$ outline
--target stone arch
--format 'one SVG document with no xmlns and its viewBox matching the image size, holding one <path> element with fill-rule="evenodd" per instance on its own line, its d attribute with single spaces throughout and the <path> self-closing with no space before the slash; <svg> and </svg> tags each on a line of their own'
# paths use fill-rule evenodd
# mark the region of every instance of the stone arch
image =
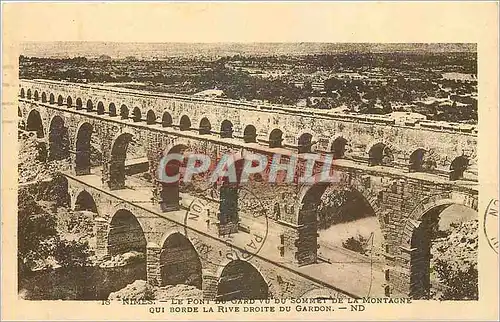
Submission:
<svg viewBox="0 0 500 322">
<path fill-rule="evenodd" d="M 65 123 L 62 117 L 56 114 L 50 121 L 49 132 L 49 158 L 53 160 L 61 160 L 65 159 L 69 157 L 69 151 L 70 145 L 68 128 L 65 125 Z"/>
<path fill-rule="evenodd" d="M 272 130 L 269 135 L 269 146 L 270 148 L 274 148 L 283 147 L 283 143 L 284 139 L 283 137 L 284 133 L 279 129 L 276 128 Z"/>
<path fill-rule="evenodd" d="M 87 122 L 81 123 L 78 128 L 76 134 L 77 132 L 75 143 L 76 158 L 75 169 L 76 175 L 81 175 L 90 174 L 91 166 L 91 139 L 93 131 L 93 126 Z"/>
<path fill-rule="evenodd" d="M 313 144 L 313 136 L 311 133 L 307 132 L 303 132 L 303 133 L 299 135 L 297 141 L 297 145 L 298 153 L 309 153 L 311 152 L 311 148 Z"/>
<path fill-rule="evenodd" d="M 132 117 L 133 115 L 133 121 L 136 122 L 140 122 L 142 120 L 142 116 L 141 111 L 138 107 L 135 107 L 133 110 Z"/>
<path fill-rule="evenodd" d="M 190 130 L 191 126 L 191 122 L 189 117 L 186 115 L 182 115 L 180 119 L 179 126 L 179 128 L 181 131 L 185 131 Z"/>
<path fill-rule="evenodd" d="M 110 103 L 108 109 L 109 116 L 113 117 L 118 115 L 117 114 L 116 107 L 114 103 Z"/>
<path fill-rule="evenodd" d="M 76 100 L 76 108 L 77 110 L 81 110 L 83 107 L 82 99 L 78 97 Z"/>
<path fill-rule="evenodd" d="M 90 112 L 93 111 L 94 107 L 92 100 L 88 99 L 86 105 L 86 111 Z"/>
<path fill-rule="evenodd" d="M 47 101 L 47 96 L 45 92 L 42 92 L 41 99 L 42 103 L 46 103 Z"/>
<path fill-rule="evenodd" d="M 66 100 L 67 109 L 68 108 L 72 108 L 72 100 L 71 96 L 68 96 Z"/>
<path fill-rule="evenodd" d="M 232 138 L 233 136 L 233 123 L 226 119 L 222 121 L 220 129 L 220 137 L 223 138 Z"/>
<path fill-rule="evenodd" d="M 39 95 L 38 90 L 35 90 L 34 95 L 34 100 L 37 101 L 39 100 Z"/>
<path fill-rule="evenodd" d="M 20 95 L 21 98 L 25 98 L 25 92 L 24 88 L 21 88 Z"/>
<path fill-rule="evenodd" d="M 329 146 L 331 154 L 332 152 L 333 159 L 341 159 L 345 157 L 346 147 L 348 145 L 348 141 L 343 136 L 339 136 L 332 140 L 331 139 Z"/>
<path fill-rule="evenodd" d="M 99 101 L 97 105 L 97 113 L 98 115 L 102 115 L 106 112 L 105 111 L 104 105 L 102 101 Z"/>
<path fill-rule="evenodd" d="M 199 127 L 199 134 L 202 135 L 206 135 L 211 133 L 211 125 L 209 120 L 205 117 L 203 117 L 200 122 Z"/>
<path fill-rule="evenodd" d="M 32 98 L 32 94 L 31 89 L 28 89 L 27 92 L 27 96 L 26 94 L 27 98 L 27 99 L 31 99 Z"/>
<path fill-rule="evenodd" d="M 62 96 L 63 95 L 58 95 L 57 104 L 58 106 L 62 106 L 64 104 L 64 100 Z"/>
<path fill-rule="evenodd" d="M 466 155 L 462 155 L 457 157 L 451 162 L 449 170 L 450 170 L 450 177 L 449 177 L 451 181 L 462 179 L 465 171 L 468 168 L 469 164 L 469 159 Z"/>
<path fill-rule="evenodd" d="M 201 290 L 202 286 L 202 266 L 200 258 L 195 248 L 187 236 L 179 232 L 172 232 L 164 237 L 161 244 L 160 261 L 161 286 L 182 284 L 194 286 Z"/>
<path fill-rule="evenodd" d="M 449 192 L 435 195 L 424 199 L 411 213 L 406 222 L 404 228 L 400 234 L 400 244 L 402 248 L 409 251 L 409 259 L 410 279 L 409 296 L 418 299 L 427 297 L 431 288 L 430 279 L 430 267 L 432 226 L 439 222 L 439 217 L 443 210 L 452 205 L 461 205 L 471 209 L 477 212 L 477 196 L 471 196 L 466 194 L 455 192 Z"/>
<path fill-rule="evenodd" d="M 350 184 L 341 184 L 326 182 L 320 182 L 310 185 L 305 185 L 299 190 L 296 207 L 296 221 L 297 225 L 302 225 L 311 234 L 304 237 L 309 241 L 306 243 L 299 243 L 299 251 L 309 254 L 308 259 L 303 262 L 299 260 L 299 264 L 310 264 L 315 262 L 319 245 L 318 240 L 320 228 L 326 230 L 334 228 L 336 224 L 341 224 L 367 218 L 373 218 L 376 222 L 379 229 L 372 231 L 374 235 L 364 237 L 375 237 L 380 242 L 376 251 L 383 252 L 381 248 L 385 240 L 384 231 L 384 220 L 379 216 L 380 212 L 377 202 L 377 197 L 373 195 L 368 189 L 364 189 L 361 183 L 356 180 L 352 180 Z M 319 218 L 318 206 L 322 203 L 324 193 L 330 188 L 335 193 L 331 196 L 340 196 L 341 204 L 331 207 L 336 211 L 331 213 L 327 213 L 325 217 Z"/>
<path fill-rule="evenodd" d="M 124 104 L 122 104 L 120 108 L 120 113 L 121 119 L 128 119 L 129 115 L 129 111 L 128 107 Z"/>
<path fill-rule="evenodd" d="M 123 189 L 125 186 L 125 181 L 126 177 L 125 172 L 125 162 L 127 154 L 128 146 L 134 136 L 130 133 L 120 133 L 112 143 L 111 154 L 111 158 L 109 166 L 109 176 L 108 185 L 111 190 Z"/>
<path fill-rule="evenodd" d="M 243 137 L 245 143 L 256 143 L 257 141 L 257 131 L 256 127 L 250 124 L 251 125 L 248 125 L 244 128 Z"/>
<path fill-rule="evenodd" d="M 52 92 L 49 96 L 49 103 L 51 104 L 55 104 L 55 97 L 53 93 Z"/>
<path fill-rule="evenodd" d="M 76 196 L 74 203 L 73 208 L 76 211 L 89 211 L 95 213 L 96 215 L 98 214 L 98 210 L 97 205 L 93 197 L 89 192 L 84 189 L 82 189 Z"/>
<path fill-rule="evenodd" d="M 394 160 L 392 149 L 386 144 L 381 142 L 376 142 L 378 143 L 373 144 L 368 151 L 368 162 L 370 166 L 381 165 L 390 165 Z"/>
<path fill-rule="evenodd" d="M 111 218 L 109 225 L 109 229 L 107 239 L 107 244 L 108 254 L 112 256 L 132 251 L 136 251 L 145 254 L 147 243 L 143 228 L 140 222 L 132 212 L 126 209 L 118 209 Z"/>
<path fill-rule="evenodd" d="M 172 117 L 170 113 L 165 111 L 162 116 L 162 127 L 171 127 L 173 122 L 172 121 Z"/>
<path fill-rule="evenodd" d="M 22 112 L 20 107 L 18 105 L 18 117 L 22 118 L 23 116 Z"/>
<path fill-rule="evenodd" d="M 148 110 L 147 114 L 146 115 L 146 121 L 148 125 L 151 125 L 156 124 L 156 116 L 153 110 Z"/>
<path fill-rule="evenodd" d="M 232 260 L 225 265 L 219 270 L 218 277 L 216 300 L 225 300 L 225 301 L 241 299 L 267 299 L 269 296 L 269 287 L 264 277 L 256 267 L 247 261 L 239 260 Z"/>
<path fill-rule="evenodd" d="M 39 111 L 35 109 L 33 109 L 29 112 L 26 124 L 26 130 L 29 131 L 36 131 L 37 138 L 43 138 L 44 136 L 44 130 L 41 116 Z"/>
<path fill-rule="evenodd" d="M 417 148 L 417 149 L 413 151 L 409 157 L 409 161 L 408 165 L 410 173 L 411 172 L 423 172 L 435 169 L 436 165 L 436 162 L 432 162 L 431 160 L 427 160 L 428 152 L 426 149 L 422 148 Z"/>
</svg>

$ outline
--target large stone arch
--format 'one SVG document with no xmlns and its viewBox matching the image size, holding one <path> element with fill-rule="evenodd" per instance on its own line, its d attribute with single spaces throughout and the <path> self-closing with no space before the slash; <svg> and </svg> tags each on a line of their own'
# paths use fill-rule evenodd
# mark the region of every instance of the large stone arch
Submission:
<svg viewBox="0 0 500 322">
<path fill-rule="evenodd" d="M 75 145 L 76 158 L 75 159 L 75 171 L 76 175 L 81 175 L 90 174 L 91 166 L 91 141 L 93 130 L 93 125 L 87 122 L 82 122 L 78 127 L 76 132 Z"/>
<path fill-rule="evenodd" d="M 123 253 L 133 251 L 144 253 L 146 253 L 147 242 L 143 227 L 137 217 L 133 213 L 133 212 L 127 209 L 119 208 L 111 217 L 109 221 L 109 228 L 107 238 L 107 248 L 108 254 L 112 256 Z"/>
<path fill-rule="evenodd" d="M 424 199 L 412 212 L 406 222 L 401 235 L 400 246 L 407 252 L 405 261 L 409 267 L 409 284 L 408 295 L 413 298 L 419 299 L 428 297 L 431 289 L 431 250 L 433 231 L 437 228 L 431 228 L 438 225 L 440 215 L 443 210 L 454 204 L 464 206 L 477 212 L 477 201 L 476 197 L 461 193 L 455 192 L 449 192 L 436 195 Z"/>
<path fill-rule="evenodd" d="M 160 188 L 160 204 L 162 211 L 179 210 L 180 190 L 180 174 L 182 165 L 184 160 L 171 160 L 164 165 L 161 160 L 159 166 L 163 168 L 157 170 L 163 173 L 157 173 L 157 177 L 159 178 Z M 171 154 L 183 154 L 189 150 L 190 144 L 189 140 L 177 140 L 165 148 L 165 154 L 160 157 L 167 157 Z M 164 178 L 165 174 L 170 177 L 173 177 L 179 174 L 179 180 L 168 182 Z"/>
<path fill-rule="evenodd" d="M 126 177 L 125 172 L 125 162 L 127 155 L 128 146 L 131 141 L 133 137 L 133 133 L 124 132 L 117 135 L 117 136 L 113 141 L 111 147 L 111 151 L 109 169 L 109 176 L 108 185 L 111 190 L 116 190 L 125 188 L 125 181 Z"/>
<path fill-rule="evenodd" d="M 256 266 L 247 261 L 239 260 L 224 261 L 223 266 L 220 267 L 217 274 L 218 279 L 217 288 L 216 299 L 226 301 L 240 299 L 266 299 L 270 297 L 270 293 L 268 284 L 264 276 Z"/>
<path fill-rule="evenodd" d="M 59 115 L 54 115 L 49 124 L 49 158 L 53 160 L 60 160 L 65 159 L 69 157 L 69 153 L 70 145 L 68 128 L 65 126 L 65 122 L 63 118 Z"/>
<path fill-rule="evenodd" d="M 161 286 L 182 284 L 191 285 L 201 289 L 202 287 L 202 264 L 198 253 L 191 241 L 185 234 L 179 231 L 171 231 L 163 236 L 160 244 L 161 248 L 160 255 L 160 270 Z"/>
<path fill-rule="evenodd" d="M 318 208 L 322 201 L 322 198 L 328 188 L 332 188 L 341 192 L 345 190 L 351 198 L 342 202 L 338 209 L 343 209 L 347 204 L 354 208 L 358 207 L 363 211 L 360 217 L 357 210 L 355 215 L 346 219 L 346 222 L 357 220 L 369 217 L 375 217 L 379 228 L 375 231 L 380 233 L 380 246 L 384 245 L 386 238 L 384 221 L 375 192 L 368 189 L 358 180 L 355 178 L 348 183 L 339 182 L 319 182 L 312 184 L 306 184 L 301 187 L 298 193 L 295 208 L 295 213 L 294 224 L 300 226 L 297 245 L 297 252 L 301 254 L 297 260 L 299 265 L 303 265 L 315 263 L 317 259 L 317 251 L 319 247 L 318 239 L 319 235 L 320 222 L 318 218 Z M 324 226 L 323 229 L 327 229 L 334 226 L 334 223 L 329 226 Z M 341 218 L 345 218 L 345 214 L 340 214 Z"/>
</svg>

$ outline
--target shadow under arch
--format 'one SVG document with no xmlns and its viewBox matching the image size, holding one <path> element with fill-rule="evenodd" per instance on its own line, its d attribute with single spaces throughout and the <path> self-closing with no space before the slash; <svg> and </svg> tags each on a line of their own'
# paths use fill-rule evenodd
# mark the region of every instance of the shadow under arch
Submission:
<svg viewBox="0 0 500 322">
<path fill-rule="evenodd" d="M 216 300 L 226 301 L 242 299 L 267 299 L 269 296 L 269 287 L 261 273 L 253 265 L 246 261 L 240 260 L 234 260 L 226 264 L 219 276 L 217 290 Z"/>
<path fill-rule="evenodd" d="M 183 284 L 190 285 L 200 289 L 202 288 L 202 265 L 199 256 L 190 240 L 185 236 L 179 232 L 174 232 L 167 236 L 163 242 L 160 255 L 160 264 L 161 286 Z"/>
</svg>

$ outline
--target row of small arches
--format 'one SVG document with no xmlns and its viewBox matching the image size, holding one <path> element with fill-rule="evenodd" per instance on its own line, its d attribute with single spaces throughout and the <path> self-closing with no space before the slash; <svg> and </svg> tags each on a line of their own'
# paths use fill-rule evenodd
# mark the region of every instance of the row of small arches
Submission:
<svg viewBox="0 0 500 322">
<path fill-rule="evenodd" d="M 131 119 L 135 122 L 143 121 L 141 110 L 137 107 L 134 108 L 131 115 L 128 107 L 124 104 L 120 105 L 119 114 L 115 103 L 110 103 L 108 107 L 108 116 L 115 117 L 119 115 L 121 119 Z M 73 100 L 71 96 L 66 97 L 66 104 L 62 95 L 58 95 L 57 101 L 53 93 L 49 94 L 48 102 L 45 92 L 43 92 L 41 98 L 42 103 L 56 104 L 60 106 L 66 105 L 69 108 L 73 108 Z M 276 148 L 283 147 L 284 135 L 283 131 L 279 129 L 273 129 L 269 136 L 269 148 Z M 298 147 L 299 153 L 304 153 L 311 152 L 312 140 L 313 136 L 308 133 L 303 133 L 298 140 Z M 243 134 L 243 139 L 245 143 L 257 143 L 257 130 L 255 126 L 251 125 L 247 125 L 244 129 Z M 219 134 L 221 138 L 233 138 L 233 123 L 227 119 L 221 122 Z M 212 123 L 205 117 L 199 122 L 198 133 L 201 135 L 206 135 L 216 133 L 212 128 Z M 106 115 L 105 106 L 100 100 L 94 110 L 94 103 L 89 98 L 85 105 L 85 110 L 89 112 L 95 111 L 99 115 Z M 186 115 L 181 116 L 178 128 L 182 131 L 193 130 L 190 118 Z M 161 123 L 162 127 L 174 127 L 172 116 L 169 112 L 164 112 L 162 116 Z M 149 125 L 158 124 L 156 115 L 153 110 L 149 110 L 146 114 L 145 122 Z M 35 90 L 33 98 L 29 88 L 25 97 L 24 89 L 21 89 L 21 98 L 25 98 L 39 100 L 38 90 Z M 77 110 L 83 110 L 83 101 L 77 97 L 75 106 Z"/>
<path fill-rule="evenodd" d="M 382 143 L 377 143 L 371 147 L 368 153 L 368 161 L 370 165 L 389 165 L 394 159 L 393 154 L 390 148 L 386 145 Z M 410 170 L 415 171 L 422 171 L 431 170 L 437 166 L 434 164 L 424 164 L 424 155 L 426 151 L 422 149 L 417 149 L 410 157 Z M 330 151 L 335 159 L 340 159 L 345 157 L 346 147 L 348 143 L 344 137 L 339 137 L 331 142 Z M 303 133 L 298 137 L 297 148 L 299 153 L 309 153 L 315 142 L 313 142 L 313 135 L 309 133 Z M 130 118 L 135 122 L 143 121 L 141 110 L 137 107 L 134 108 L 131 115 L 128 107 L 123 103 L 119 110 L 121 119 L 126 119 Z M 268 139 L 268 144 L 269 148 L 278 148 L 283 147 L 284 135 L 282 130 L 275 128 L 270 133 Z M 251 125 L 247 125 L 244 129 L 243 134 L 243 139 L 245 143 L 257 143 L 257 130 L 255 126 Z M 221 138 L 233 138 L 233 123 L 227 119 L 221 122 L 219 134 Z M 453 161 L 450 167 L 450 171 L 460 167 L 459 174 L 455 177 L 460 177 L 469 164 L 469 162 L 466 157 L 461 156 Z M 212 126 L 208 118 L 205 117 L 200 120 L 198 131 L 199 135 L 206 135 L 218 132 L 212 130 Z M 96 111 L 98 115 L 105 115 L 105 106 L 100 100 L 97 104 L 96 109 L 94 109 L 94 103 L 88 99 L 85 106 L 87 111 L 91 112 Z M 190 118 L 186 115 L 182 115 L 177 126 L 181 131 L 193 130 Z M 162 116 L 161 123 L 162 127 L 174 127 L 172 116 L 169 112 L 164 112 Z M 146 114 L 146 123 L 149 125 L 158 124 L 156 115 L 153 110 L 149 110 Z M 118 116 L 116 104 L 110 103 L 108 107 L 108 115 L 112 117 Z M 26 98 L 38 100 L 40 95 L 36 89 L 32 98 L 31 89 L 27 89 Z M 83 101 L 77 97 L 75 106 L 77 110 L 83 110 Z M 73 107 L 73 99 L 69 95 L 66 99 L 66 105 L 69 109 Z M 65 105 L 63 95 L 57 96 L 57 105 L 61 106 Z M 52 104 L 56 103 L 55 96 L 51 92 L 48 103 Z M 47 101 L 46 92 L 42 92 L 41 99 L 43 103 Z M 21 90 L 21 98 L 25 97 L 24 87 Z"/>
</svg>

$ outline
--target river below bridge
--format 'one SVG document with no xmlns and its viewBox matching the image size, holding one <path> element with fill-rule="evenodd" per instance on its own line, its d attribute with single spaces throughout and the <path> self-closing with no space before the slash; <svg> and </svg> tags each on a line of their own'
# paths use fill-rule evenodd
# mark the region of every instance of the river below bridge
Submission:
<svg viewBox="0 0 500 322">
<path fill-rule="evenodd" d="M 124 266 L 107 268 L 103 268 L 96 266 L 91 266 L 75 268 L 60 268 L 36 271 L 25 277 L 19 280 L 19 293 L 21 298 L 29 300 L 102 300 L 107 299 L 110 293 L 121 289 L 138 279 L 145 279 L 146 273 L 146 268 L 144 262 L 138 262 Z"/>
</svg>

